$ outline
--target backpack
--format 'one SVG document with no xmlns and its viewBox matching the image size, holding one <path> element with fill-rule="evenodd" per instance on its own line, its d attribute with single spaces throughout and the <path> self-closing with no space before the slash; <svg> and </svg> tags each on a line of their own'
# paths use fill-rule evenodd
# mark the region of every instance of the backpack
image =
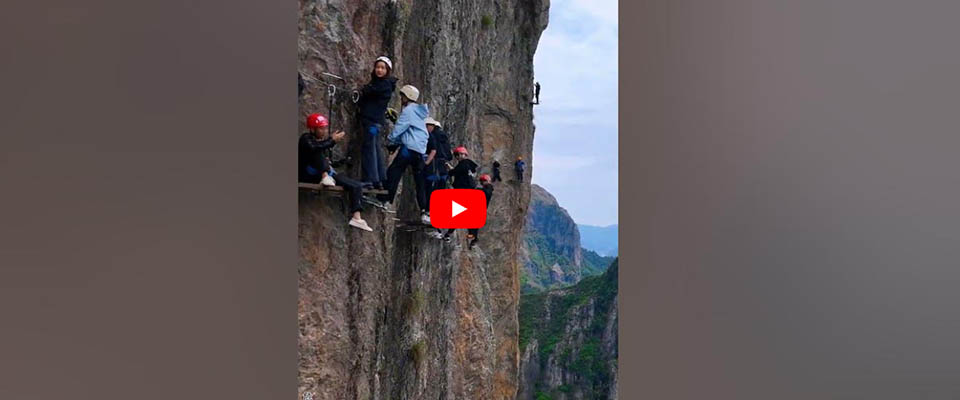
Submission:
<svg viewBox="0 0 960 400">
<path fill-rule="evenodd" d="M 448 137 L 445 132 L 440 132 L 436 133 L 436 147 L 437 153 L 435 157 L 439 159 L 444 162 L 453 160 L 452 151 L 449 142 Z"/>
</svg>

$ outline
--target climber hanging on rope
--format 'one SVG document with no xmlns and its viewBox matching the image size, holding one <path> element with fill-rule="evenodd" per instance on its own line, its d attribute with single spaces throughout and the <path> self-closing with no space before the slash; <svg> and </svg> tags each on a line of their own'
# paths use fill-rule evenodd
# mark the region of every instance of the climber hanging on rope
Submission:
<svg viewBox="0 0 960 400">
<path fill-rule="evenodd" d="M 300 182 L 309 183 L 319 183 L 324 186 L 342 186 L 348 193 L 351 206 L 352 219 L 347 223 L 351 226 L 368 231 L 373 230 L 361 216 L 362 184 L 337 173 L 331 164 L 328 153 L 346 134 L 342 131 L 337 131 L 331 135 L 324 128 L 329 126 L 328 120 L 322 115 L 315 113 L 308 116 L 306 121 L 309 131 L 304 133 L 300 136 L 298 148 L 298 177 Z"/>
<path fill-rule="evenodd" d="M 420 94 L 418 89 L 411 85 L 405 85 L 400 90 L 402 108 L 393 130 L 387 137 L 390 144 L 387 148 L 395 154 L 386 172 L 387 178 L 385 189 L 389 192 L 385 195 L 378 195 L 378 199 L 383 203 L 384 208 L 389 210 L 395 197 L 398 185 L 406 168 L 411 166 L 416 187 L 415 191 L 418 205 L 421 212 L 421 219 L 424 224 L 429 224 L 428 205 L 424 197 L 425 189 L 423 178 L 424 161 L 429 134 L 426 127 L 425 120 L 429 113 L 428 106 L 417 103 Z"/>
<path fill-rule="evenodd" d="M 381 56 L 375 60 L 370 76 L 370 81 L 359 90 L 359 98 L 357 102 L 358 117 L 361 130 L 363 180 L 371 184 L 375 189 L 382 189 L 387 180 L 383 150 L 379 143 L 379 138 L 384 126 L 384 118 L 388 104 L 396 87 L 397 78 L 389 75 L 393 68 L 391 60 L 387 57 Z"/>
</svg>

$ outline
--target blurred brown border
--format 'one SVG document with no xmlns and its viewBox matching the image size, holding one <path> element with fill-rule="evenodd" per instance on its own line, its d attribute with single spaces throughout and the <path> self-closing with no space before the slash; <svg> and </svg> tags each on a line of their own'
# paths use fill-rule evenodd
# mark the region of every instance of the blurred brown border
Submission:
<svg viewBox="0 0 960 400">
<path fill-rule="evenodd" d="M 292 399 L 296 397 L 296 219 L 295 160 L 290 136 L 297 129 L 294 73 L 296 69 L 296 2 L 231 1 L 227 2 L 54 2 L 6 2 L 1 18 L 0 50 L 3 54 L 0 135 L 0 393 L 2 399 Z"/>
<path fill-rule="evenodd" d="M 957 4 L 949 2 L 647 0 L 621 3 L 621 71 L 623 176 L 622 227 L 620 397 L 660 399 L 958 398 L 959 332 L 956 239 L 960 135 L 956 135 Z M 296 390 L 295 247 L 296 203 L 291 146 L 284 139 L 296 128 L 293 74 L 296 68 L 295 3 L 19 2 L 0 15 L 3 95 L 0 104 L 0 191 L 0 399 L 294 398 Z"/>
<path fill-rule="evenodd" d="M 957 109 L 960 80 L 957 75 L 960 3 L 945 1 L 870 1 L 646 0 L 620 3 L 621 186 L 620 399 L 960 399 L 959 290 L 960 163 Z"/>
</svg>

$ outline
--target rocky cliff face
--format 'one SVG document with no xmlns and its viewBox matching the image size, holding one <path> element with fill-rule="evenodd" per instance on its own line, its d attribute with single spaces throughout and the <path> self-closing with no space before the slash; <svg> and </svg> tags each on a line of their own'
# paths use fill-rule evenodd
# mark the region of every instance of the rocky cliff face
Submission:
<svg viewBox="0 0 960 400">
<path fill-rule="evenodd" d="M 587 277 L 574 286 L 542 293 L 524 295 L 521 301 L 520 317 L 521 363 L 521 381 L 517 399 L 530 400 L 617 399 L 618 321 L 618 262 L 615 261 L 602 276 Z"/>
<path fill-rule="evenodd" d="M 541 290 L 557 285 L 577 283 L 582 275 L 582 257 L 579 232 L 575 223 L 566 210 L 560 206 L 555 198 L 543 188 L 534 184 L 531 188 L 531 194 L 525 228 L 525 238 L 526 250 L 521 252 L 521 261 L 524 266 L 524 289 Z"/>
<path fill-rule="evenodd" d="M 513 399 L 518 389 L 518 347 L 519 253 L 530 188 L 512 181 L 497 184 L 478 247 L 468 250 L 460 231 L 451 245 L 427 238 L 422 231 L 396 229 L 392 216 L 372 207 L 363 213 L 375 232 L 366 232 L 348 227 L 344 201 L 331 193 L 299 194 L 299 393 L 318 399 Z M 452 143 L 467 145 L 473 159 L 488 170 L 493 159 L 508 160 L 520 155 L 530 160 L 533 137 L 531 95 L 533 54 L 547 21 L 548 0 L 467 1 L 463 0 L 331 1 L 300 1 L 299 40 L 300 73 L 306 78 L 306 88 L 300 102 L 300 119 L 317 110 L 327 114 L 327 83 L 349 90 L 361 86 L 368 79 L 372 61 L 381 54 L 391 57 L 400 83 L 417 85 L 433 117 L 443 122 Z M 359 160 L 359 131 L 347 90 L 331 111 L 335 126 L 349 132 L 346 143 L 337 146 L 336 158 L 349 155 Z M 417 212 L 409 188 L 398 196 L 399 217 L 408 219 Z M 342 172 L 359 177 L 358 162 Z M 322 71 L 345 79 L 323 78 Z M 400 109 L 396 95 L 390 106 Z M 408 177 L 401 187 L 413 187 Z M 291 150 L 296 137 L 291 134 Z"/>
<path fill-rule="evenodd" d="M 590 251 L 581 248 L 581 239 L 577 225 L 567 212 L 550 193 L 534 183 L 531 187 L 531 194 L 524 234 L 525 245 L 520 254 L 520 261 L 524 268 L 521 286 L 521 290 L 525 293 L 535 292 L 560 286 L 566 286 L 578 282 L 583 276 L 599 274 L 612 262 L 613 258 L 602 257 Z"/>
</svg>

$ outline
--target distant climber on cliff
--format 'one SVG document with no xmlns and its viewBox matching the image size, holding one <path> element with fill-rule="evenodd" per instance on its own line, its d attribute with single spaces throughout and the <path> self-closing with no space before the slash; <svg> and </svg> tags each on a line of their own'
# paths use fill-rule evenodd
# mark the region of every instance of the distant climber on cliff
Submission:
<svg viewBox="0 0 960 400">
<path fill-rule="evenodd" d="M 476 189 L 476 182 L 474 178 L 476 175 L 478 166 L 475 162 L 468 158 L 469 154 L 465 146 L 459 146 L 453 151 L 453 155 L 458 164 L 449 172 L 453 179 L 453 189 Z M 455 230 L 450 228 L 442 238 L 446 241 L 451 241 L 450 237 Z M 471 240 L 475 237 L 475 233 L 469 233 L 467 238 Z"/>
<path fill-rule="evenodd" d="M 523 182 L 523 179 L 525 164 L 522 158 L 523 157 L 518 157 L 516 162 L 515 163 L 515 171 L 517 179 L 519 182 Z"/>
<path fill-rule="evenodd" d="M 492 178 L 492 182 L 497 182 L 502 181 L 502 179 L 500 173 L 500 169 L 501 165 L 498 160 L 494 159 L 492 166 L 493 177 Z"/>
<path fill-rule="evenodd" d="M 303 96 L 303 91 L 305 87 L 305 85 L 301 74 L 298 71 L 298 99 Z"/>
<path fill-rule="evenodd" d="M 376 189 L 382 189 L 387 179 L 385 164 L 385 155 L 379 143 L 379 137 L 384 125 L 384 116 L 387 110 L 387 106 L 396 87 L 396 78 L 390 75 L 392 68 L 392 60 L 382 55 L 375 60 L 369 82 L 359 90 L 359 98 L 357 102 L 358 115 L 361 131 L 361 141 L 363 180 L 369 183 Z"/>
<path fill-rule="evenodd" d="M 536 105 L 540 104 L 539 103 L 540 85 L 539 82 L 535 82 L 534 91 L 535 96 L 535 100 L 532 104 Z"/>
<path fill-rule="evenodd" d="M 336 173 L 330 162 L 326 153 L 344 138 L 345 134 L 342 130 L 329 135 L 325 129 L 329 123 L 324 116 L 315 113 L 308 116 L 306 121 L 309 131 L 304 133 L 300 137 L 298 147 L 298 181 L 306 183 L 319 183 L 324 186 L 341 186 L 348 192 L 351 208 L 352 217 L 348 223 L 351 226 L 368 231 L 372 231 L 366 221 L 362 219 L 361 214 L 362 187 L 361 183 Z"/>
<path fill-rule="evenodd" d="M 402 108 L 393 130 L 388 136 L 389 148 L 393 148 L 396 153 L 386 172 L 387 180 L 385 187 L 388 192 L 386 195 L 378 195 L 378 199 L 383 202 L 385 207 L 389 208 L 395 197 L 398 185 L 406 168 L 411 166 L 416 187 L 415 191 L 417 202 L 421 212 L 421 219 L 424 224 L 429 224 L 428 205 L 425 200 L 425 186 L 423 178 L 424 161 L 429 134 L 426 127 L 425 120 L 429 113 L 428 106 L 416 102 L 419 98 L 419 90 L 411 85 L 405 85 L 400 90 Z"/>
</svg>

